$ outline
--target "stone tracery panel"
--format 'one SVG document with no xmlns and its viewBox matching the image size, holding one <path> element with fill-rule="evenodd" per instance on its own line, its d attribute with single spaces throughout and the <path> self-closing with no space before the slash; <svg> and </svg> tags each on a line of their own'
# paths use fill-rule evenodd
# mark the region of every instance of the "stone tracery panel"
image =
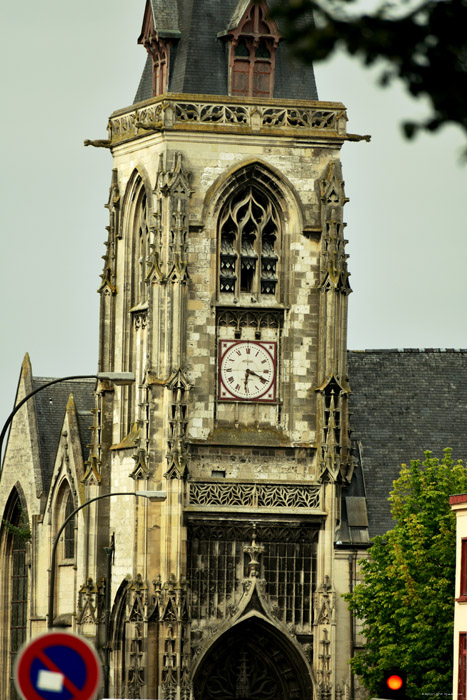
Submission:
<svg viewBox="0 0 467 700">
<path fill-rule="evenodd" d="M 211 102 L 194 100 L 179 100 L 165 96 L 150 104 L 112 117 L 109 122 L 109 137 L 113 143 L 131 138 L 148 129 L 171 128 L 195 124 L 200 126 L 235 127 L 246 130 L 289 128 L 301 133 L 317 130 L 337 133 L 345 137 L 345 111 L 341 105 L 318 106 L 264 105 L 261 101 L 250 99 L 248 104 L 239 104 L 234 101 Z"/>
<path fill-rule="evenodd" d="M 320 486 L 314 485 L 262 484 L 236 483 L 190 482 L 189 487 L 189 505 L 196 505 L 207 506 L 211 505 L 226 506 L 265 507 L 307 508 L 316 509 L 320 508 Z"/>
</svg>

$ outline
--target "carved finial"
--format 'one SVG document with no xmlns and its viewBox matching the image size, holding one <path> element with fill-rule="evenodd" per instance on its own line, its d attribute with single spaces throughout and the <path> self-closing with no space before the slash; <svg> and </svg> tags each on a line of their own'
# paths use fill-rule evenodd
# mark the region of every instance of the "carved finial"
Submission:
<svg viewBox="0 0 467 700">
<path fill-rule="evenodd" d="M 259 578 L 261 574 L 259 557 L 264 551 L 264 546 L 256 544 L 256 523 L 253 523 L 252 545 L 248 546 L 244 546 L 243 551 L 250 556 L 250 560 L 248 563 L 248 573 L 250 578 Z"/>
</svg>

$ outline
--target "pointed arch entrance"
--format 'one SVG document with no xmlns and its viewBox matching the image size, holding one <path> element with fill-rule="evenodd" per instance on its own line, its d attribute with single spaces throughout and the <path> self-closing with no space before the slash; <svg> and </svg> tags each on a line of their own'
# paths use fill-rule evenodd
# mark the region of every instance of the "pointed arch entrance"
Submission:
<svg viewBox="0 0 467 700">
<path fill-rule="evenodd" d="M 236 625 L 220 637 L 206 653 L 196 671 L 194 678 L 194 691 L 196 700 L 311 700 L 313 696 L 310 674 L 300 653 L 281 631 L 275 628 L 260 617 L 252 616 Z"/>
</svg>

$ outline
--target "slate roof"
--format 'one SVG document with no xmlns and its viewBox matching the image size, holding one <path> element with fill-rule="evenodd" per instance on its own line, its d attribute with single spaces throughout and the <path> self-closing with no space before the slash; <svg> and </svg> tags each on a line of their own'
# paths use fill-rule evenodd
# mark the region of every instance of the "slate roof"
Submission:
<svg viewBox="0 0 467 700">
<path fill-rule="evenodd" d="M 227 95 L 228 83 L 228 75 L 227 66 L 228 58 L 224 40 L 219 37 L 230 25 L 239 5 L 239 0 L 172 0 L 168 4 L 166 0 L 151 0 L 155 27 L 162 37 L 180 31 L 180 40 L 175 42 L 171 57 L 168 92 L 176 93 Z M 280 42 L 276 55 L 274 97 L 282 99 L 318 99 L 314 74 L 312 66 L 305 66 L 291 57 L 284 42 Z M 152 97 L 152 75 L 151 62 L 148 56 L 135 99 L 135 103 Z"/>
<path fill-rule="evenodd" d="M 394 526 L 387 499 L 393 482 L 399 475 L 400 465 L 414 459 L 424 459 L 424 450 L 431 450 L 435 457 L 441 458 L 445 447 L 452 447 L 454 459 L 467 459 L 467 350 L 406 349 L 402 350 L 381 350 L 351 351 L 347 354 L 351 390 L 350 405 L 350 422 L 353 440 L 361 444 L 363 475 L 367 499 L 370 537 L 383 533 Z M 354 488 L 347 495 L 363 495 Z"/>
<path fill-rule="evenodd" d="M 89 429 L 92 425 L 92 418 L 91 410 L 94 406 L 94 397 L 95 379 L 86 379 L 84 380 L 66 381 L 58 383 L 36 394 L 34 400 L 39 436 L 40 463 L 42 471 L 44 488 L 48 491 L 54 465 L 65 414 L 66 406 L 71 393 L 74 398 L 77 414 L 83 458 L 87 458 L 88 450 L 86 446 L 90 443 L 90 433 Z M 33 390 L 52 380 L 48 378 L 33 377 Z"/>
<path fill-rule="evenodd" d="M 436 457 L 442 458 L 444 448 L 452 447 L 454 459 L 467 459 L 467 350 L 407 349 L 399 350 L 348 351 L 348 367 L 352 393 L 349 401 L 351 433 L 357 463 L 353 481 L 343 494 L 343 522 L 340 538 L 355 545 L 365 544 L 365 511 L 361 499 L 366 496 L 370 537 L 384 533 L 395 525 L 389 510 L 388 498 L 394 480 L 399 477 L 400 465 L 414 459 L 423 459 L 425 450 L 431 450 Z M 83 457 L 87 457 L 94 398 L 95 379 L 59 383 L 37 394 L 34 398 L 40 441 L 41 464 L 45 489 L 49 487 L 68 398 L 73 394 L 77 411 Z M 33 389 L 51 380 L 46 378 L 33 378 Z"/>
</svg>

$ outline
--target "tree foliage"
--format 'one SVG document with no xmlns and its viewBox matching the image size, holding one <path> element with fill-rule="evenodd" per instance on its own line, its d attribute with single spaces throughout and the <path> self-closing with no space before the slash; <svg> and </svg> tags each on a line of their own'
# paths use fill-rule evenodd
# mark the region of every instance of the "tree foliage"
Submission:
<svg viewBox="0 0 467 700">
<path fill-rule="evenodd" d="M 380 78 L 381 85 L 387 85 L 396 77 L 400 78 L 409 92 L 416 97 L 426 94 L 431 104 L 431 114 L 427 120 L 417 123 L 408 120 L 403 124 L 406 135 L 411 138 L 419 128 L 433 131 L 447 123 L 459 124 L 467 133 L 467 0 L 402 0 L 380 3 L 372 14 L 364 14 L 353 11 L 354 0 L 272 0 L 272 15 L 281 21 L 281 28 L 294 53 L 305 62 L 316 62 L 331 56 L 337 48 L 343 48 L 350 54 L 359 57 L 365 65 L 371 65 L 381 58 L 384 66 Z"/>
<path fill-rule="evenodd" d="M 410 466 L 403 465 L 399 479 L 395 481 L 390 499 L 392 516 L 398 523 L 385 535 L 374 538 L 369 559 L 362 563 L 362 580 L 346 598 L 350 608 L 363 622 L 363 633 L 366 639 L 365 646 L 351 662 L 352 667 L 375 696 L 385 668 L 398 667 L 408 672 L 408 696 L 413 700 L 417 700 L 428 696 L 439 697 L 452 694 L 452 664 L 456 518 L 449 505 L 449 495 L 467 492 L 467 469 L 460 461 L 456 463 L 452 460 L 450 449 L 446 449 L 442 461 L 432 457 L 430 452 L 426 452 L 424 462 L 412 461 Z"/>
</svg>

